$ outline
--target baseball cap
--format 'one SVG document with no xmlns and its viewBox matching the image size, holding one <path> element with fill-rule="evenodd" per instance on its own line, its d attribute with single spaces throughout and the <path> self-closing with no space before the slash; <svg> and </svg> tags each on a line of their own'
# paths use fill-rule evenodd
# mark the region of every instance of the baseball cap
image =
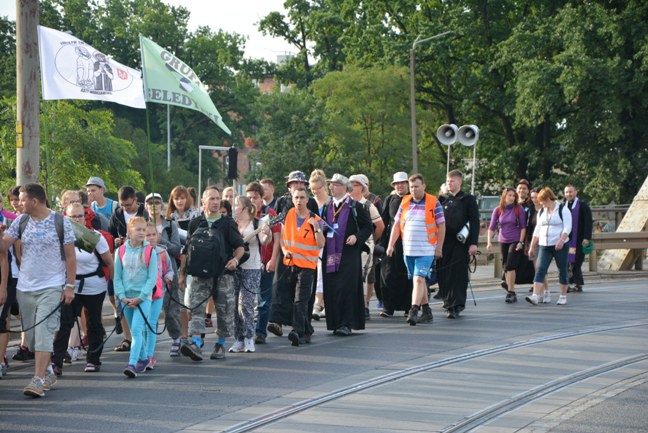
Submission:
<svg viewBox="0 0 648 433">
<path fill-rule="evenodd" d="M 91 185 L 94 185 L 100 187 L 105 190 L 106 190 L 105 184 L 103 180 L 99 177 L 90 177 L 85 186 L 87 187 Z"/>
</svg>

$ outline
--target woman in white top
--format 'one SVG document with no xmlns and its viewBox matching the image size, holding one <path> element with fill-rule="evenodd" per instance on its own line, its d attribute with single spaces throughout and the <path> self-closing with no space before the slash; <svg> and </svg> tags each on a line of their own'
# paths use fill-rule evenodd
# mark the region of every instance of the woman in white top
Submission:
<svg viewBox="0 0 648 433">
<path fill-rule="evenodd" d="M 244 196 L 237 196 L 234 200 L 234 208 L 233 213 L 238 225 L 239 231 L 246 241 L 249 251 L 249 258 L 241 263 L 235 274 L 235 297 L 236 301 L 235 316 L 235 341 L 229 351 L 234 353 L 243 352 L 255 352 L 254 338 L 255 334 L 254 311 L 254 304 L 260 283 L 262 266 L 261 259 L 260 245 L 266 245 L 271 239 L 271 230 L 263 221 L 255 219 L 257 211 L 250 199 Z M 256 226 L 261 228 L 260 232 L 252 236 Z"/>
<path fill-rule="evenodd" d="M 88 344 L 85 372 L 99 372 L 101 364 L 100 358 L 102 353 L 104 329 L 102 322 L 102 307 L 107 289 L 107 279 L 113 274 L 113 260 L 106 239 L 100 235 L 94 251 L 90 253 L 75 246 L 76 258 L 76 269 L 75 296 L 72 304 L 61 306 L 61 313 L 60 328 L 56 336 L 53 347 L 52 360 L 56 374 L 62 373 L 64 355 L 68 346 L 68 341 L 76 318 L 84 307 L 86 312 Z M 81 225 L 85 225 L 85 216 L 84 207 L 79 203 L 72 203 L 66 209 L 66 216 Z"/>
<path fill-rule="evenodd" d="M 541 295 L 544 289 L 543 283 L 552 258 L 554 258 L 559 272 L 560 296 L 556 305 L 564 305 L 568 302 L 566 297 L 568 285 L 568 248 L 564 248 L 572 229 L 572 219 L 570 209 L 564 209 L 564 205 L 558 203 L 555 195 L 550 188 L 546 187 L 540 190 L 537 197 L 542 204 L 542 209 L 538 212 L 536 225 L 529 251 L 529 257 L 534 258 L 536 245 L 539 245 L 537 265 L 534 281 L 534 293 L 526 298 L 529 303 L 536 305 L 542 300 Z"/>
</svg>

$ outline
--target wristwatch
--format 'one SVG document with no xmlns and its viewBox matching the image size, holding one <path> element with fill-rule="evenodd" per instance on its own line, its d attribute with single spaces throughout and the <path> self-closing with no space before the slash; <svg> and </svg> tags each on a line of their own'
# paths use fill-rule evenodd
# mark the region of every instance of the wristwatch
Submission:
<svg viewBox="0 0 648 433">
<path fill-rule="evenodd" d="M 70 288 L 74 289 L 75 287 L 75 285 L 74 284 L 66 283 L 65 286 L 66 288 Z"/>
</svg>

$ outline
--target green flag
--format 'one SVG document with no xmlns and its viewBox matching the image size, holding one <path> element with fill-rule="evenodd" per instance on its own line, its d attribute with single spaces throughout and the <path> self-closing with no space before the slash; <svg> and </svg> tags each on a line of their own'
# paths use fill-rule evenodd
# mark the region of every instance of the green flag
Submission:
<svg viewBox="0 0 648 433">
<path fill-rule="evenodd" d="M 212 120 L 222 129 L 230 135 L 232 131 L 223 123 L 222 118 L 206 90 L 197 76 L 191 68 L 172 54 L 144 36 L 140 35 L 143 79 L 146 101 L 174 105 L 200 111 Z"/>
</svg>

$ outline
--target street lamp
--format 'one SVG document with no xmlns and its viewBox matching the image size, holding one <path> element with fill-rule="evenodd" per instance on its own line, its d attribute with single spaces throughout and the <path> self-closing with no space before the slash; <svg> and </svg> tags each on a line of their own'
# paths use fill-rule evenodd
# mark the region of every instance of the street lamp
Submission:
<svg viewBox="0 0 648 433">
<path fill-rule="evenodd" d="M 421 40 L 421 35 L 418 35 L 412 45 L 410 52 L 410 103 L 411 119 L 412 143 L 413 173 L 418 173 L 417 140 L 417 133 L 415 99 L 415 50 L 417 45 L 454 33 L 453 31 L 447 31 Z"/>
</svg>

